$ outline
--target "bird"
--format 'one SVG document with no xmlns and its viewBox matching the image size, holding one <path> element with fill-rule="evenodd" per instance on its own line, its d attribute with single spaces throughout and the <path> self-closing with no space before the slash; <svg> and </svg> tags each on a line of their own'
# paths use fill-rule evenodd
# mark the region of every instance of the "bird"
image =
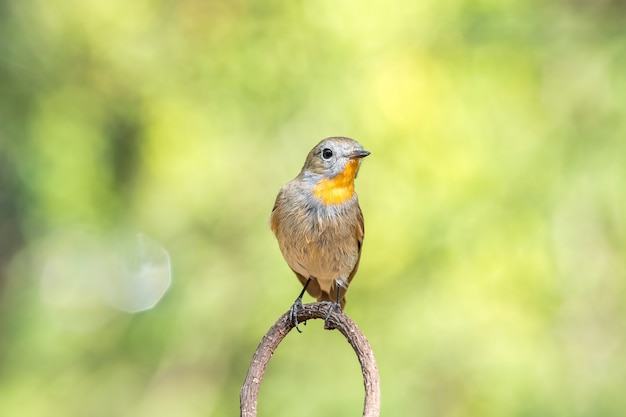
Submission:
<svg viewBox="0 0 626 417">
<path fill-rule="evenodd" d="M 280 189 L 271 213 L 270 226 L 276 238 L 283 257 L 303 287 L 290 310 L 290 319 L 298 331 L 297 311 L 302 308 L 302 298 L 306 290 L 314 299 L 333 303 L 333 309 L 329 309 L 325 321 L 326 325 L 331 312 L 337 308 L 343 310 L 346 301 L 345 294 L 359 267 L 364 236 L 364 219 L 354 187 L 354 181 L 357 175 L 363 158 L 371 154 L 358 142 L 346 137 L 329 137 L 321 141 L 311 149 L 299 174 Z"/>
</svg>

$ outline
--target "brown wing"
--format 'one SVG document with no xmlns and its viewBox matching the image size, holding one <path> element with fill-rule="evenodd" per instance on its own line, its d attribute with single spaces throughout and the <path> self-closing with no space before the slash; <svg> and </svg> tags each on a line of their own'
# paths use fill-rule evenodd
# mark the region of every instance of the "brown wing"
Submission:
<svg viewBox="0 0 626 417">
<path fill-rule="evenodd" d="M 279 217 L 277 209 L 278 209 L 279 201 L 283 199 L 283 195 L 284 193 L 282 187 L 276 198 L 275 203 L 272 210 L 270 218 L 270 227 L 275 236 L 277 234 Z"/>
<path fill-rule="evenodd" d="M 356 236 L 358 248 L 358 256 L 356 264 L 351 272 L 348 277 L 348 284 L 350 283 L 357 272 L 360 262 L 361 252 L 364 236 L 364 220 L 362 212 L 360 208 L 357 203 L 356 233 Z M 340 302 L 342 310 L 346 304 L 345 292 L 342 295 Z M 333 286 L 331 291 L 335 292 L 337 288 Z M 337 297 L 333 297 L 332 300 L 333 300 Z"/>
<path fill-rule="evenodd" d="M 277 237 L 278 234 L 279 220 L 280 216 L 279 203 L 284 199 L 284 192 L 282 188 L 278 194 L 271 214 L 270 221 L 270 227 L 273 232 Z M 307 292 L 314 298 L 319 298 L 322 292 L 318 282 L 313 278 L 307 287 Z M 305 277 L 297 272 L 290 266 L 290 268 L 304 287 L 309 277 Z"/>
<path fill-rule="evenodd" d="M 356 232 L 356 236 L 358 248 L 358 256 L 357 261 L 353 269 L 348 277 L 348 283 L 350 283 L 357 271 L 359 266 L 362 246 L 364 238 L 364 218 L 360 207 L 357 203 L 357 207 Z"/>
</svg>

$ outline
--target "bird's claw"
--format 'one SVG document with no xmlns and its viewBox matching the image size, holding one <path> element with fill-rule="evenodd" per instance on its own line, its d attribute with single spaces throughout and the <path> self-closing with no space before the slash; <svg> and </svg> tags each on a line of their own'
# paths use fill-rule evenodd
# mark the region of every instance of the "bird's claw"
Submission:
<svg viewBox="0 0 626 417">
<path fill-rule="evenodd" d="M 340 303 L 336 302 L 329 302 L 330 305 L 326 314 L 324 321 L 324 329 L 329 330 L 333 329 L 336 327 L 330 323 L 329 319 L 334 311 L 338 311 L 341 312 L 341 307 Z"/>
<path fill-rule="evenodd" d="M 299 322 L 298 321 L 298 314 L 303 308 L 303 306 L 301 298 L 297 298 L 293 305 L 291 307 L 289 313 L 289 322 L 293 324 L 293 325 L 299 333 L 302 333 L 298 326 Z M 306 321 L 304 321 L 304 325 L 306 325 Z"/>
</svg>

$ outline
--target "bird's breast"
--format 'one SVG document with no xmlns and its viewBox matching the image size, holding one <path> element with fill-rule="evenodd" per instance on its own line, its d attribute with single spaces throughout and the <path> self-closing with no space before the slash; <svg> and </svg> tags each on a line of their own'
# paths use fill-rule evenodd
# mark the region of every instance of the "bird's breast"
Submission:
<svg viewBox="0 0 626 417">
<path fill-rule="evenodd" d="M 314 276 L 320 281 L 331 281 L 338 278 L 346 278 L 350 273 L 358 261 L 359 251 L 357 237 L 358 221 L 356 215 L 358 205 L 355 193 L 348 203 L 327 206 L 317 203 L 305 207 L 290 216 L 286 216 L 281 223 L 278 232 L 281 236 L 279 243 L 284 256 L 291 267 L 303 276 Z"/>
</svg>

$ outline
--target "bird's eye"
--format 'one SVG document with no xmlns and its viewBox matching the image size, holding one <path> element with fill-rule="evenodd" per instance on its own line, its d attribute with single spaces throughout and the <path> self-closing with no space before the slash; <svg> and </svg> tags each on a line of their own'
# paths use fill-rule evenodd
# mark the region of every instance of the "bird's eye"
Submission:
<svg viewBox="0 0 626 417">
<path fill-rule="evenodd" d="M 331 149 L 327 148 L 326 148 L 322 150 L 322 157 L 324 160 L 328 160 L 333 156 L 333 152 Z"/>
</svg>

